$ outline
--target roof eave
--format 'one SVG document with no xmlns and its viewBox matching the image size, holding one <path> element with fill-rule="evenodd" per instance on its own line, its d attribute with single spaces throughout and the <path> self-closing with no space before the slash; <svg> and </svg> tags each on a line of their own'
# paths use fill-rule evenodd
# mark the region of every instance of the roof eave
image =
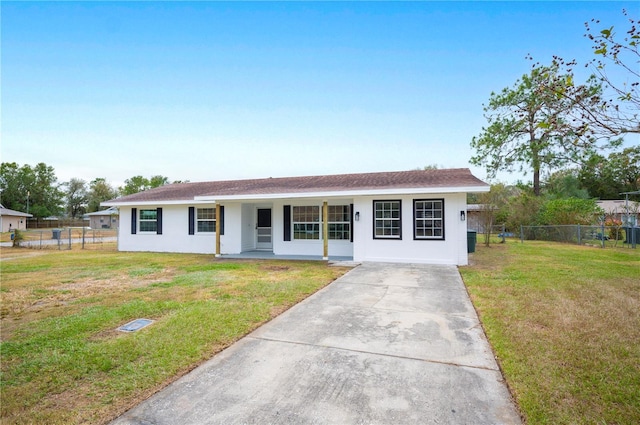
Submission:
<svg viewBox="0 0 640 425">
<path fill-rule="evenodd" d="M 6 208 L 1 210 L 0 212 L 0 216 L 8 216 L 21 217 L 32 218 L 33 216 L 34 215 L 18 211 L 7 209 Z"/>
<path fill-rule="evenodd" d="M 104 202 L 100 205 L 107 206 L 139 206 L 168 205 L 203 204 L 220 202 L 225 201 L 250 201 L 284 199 L 334 198 L 365 196 L 411 195 L 421 195 L 455 193 L 478 193 L 489 192 L 491 186 L 487 185 L 475 186 L 448 187 L 398 188 L 334 191 L 308 192 L 298 192 L 263 194 L 213 195 L 204 195 L 178 200 L 157 200 L 131 201 L 119 202 L 116 200 Z"/>
<path fill-rule="evenodd" d="M 101 206 L 117 207 L 134 206 L 154 206 L 162 204 L 163 205 L 183 205 L 188 203 L 191 204 L 200 204 L 211 203 L 211 201 L 196 201 L 192 198 L 190 199 L 186 199 L 172 200 L 163 200 L 131 201 L 119 202 L 116 200 L 104 202 L 101 203 Z"/>
<path fill-rule="evenodd" d="M 445 187 L 418 188 L 404 188 L 400 189 L 396 188 L 343 191 L 300 192 L 265 194 L 225 195 L 205 195 L 193 197 L 197 201 L 207 201 L 211 202 L 220 201 L 264 200 L 281 199 L 314 198 L 325 198 L 367 196 L 408 195 L 459 193 L 476 193 L 489 192 L 490 186 L 485 186 Z"/>
</svg>

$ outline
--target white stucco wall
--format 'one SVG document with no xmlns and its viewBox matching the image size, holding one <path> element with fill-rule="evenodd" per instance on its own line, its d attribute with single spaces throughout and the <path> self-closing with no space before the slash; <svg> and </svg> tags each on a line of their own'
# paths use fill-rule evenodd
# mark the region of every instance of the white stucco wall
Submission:
<svg viewBox="0 0 640 425">
<path fill-rule="evenodd" d="M 8 232 L 11 230 L 26 230 L 27 217 L 21 217 L 5 215 L 6 216 L 0 216 L 0 226 L 2 232 Z"/>
<path fill-rule="evenodd" d="M 361 196 L 351 199 L 328 199 L 329 205 L 343 205 L 354 204 L 354 212 L 359 212 L 360 220 L 353 223 L 354 242 L 329 240 L 329 256 L 353 257 L 354 261 L 367 261 L 466 265 L 468 261 L 466 238 L 467 222 L 460 220 L 460 211 L 466 211 L 466 193 L 457 194 Z M 298 206 L 311 205 L 322 206 L 323 199 L 289 199 L 264 202 L 223 202 L 225 209 L 225 231 L 221 238 L 221 254 L 235 254 L 255 248 L 256 208 L 272 208 L 272 228 L 273 252 L 277 255 L 323 255 L 323 240 L 298 240 L 284 241 L 284 205 Z M 163 205 L 163 235 L 140 233 L 132 235 L 130 230 L 131 206 L 120 207 L 120 224 L 119 249 L 123 251 L 143 251 L 215 254 L 215 233 L 188 234 L 188 207 L 215 207 L 215 205 Z M 414 240 L 413 229 L 413 199 L 444 199 L 445 240 Z M 373 239 L 373 200 L 402 200 L 402 240 Z M 137 206 L 138 210 L 155 207 L 149 206 Z"/>
<path fill-rule="evenodd" d="M 362 197 L 355 199 L 353 210 L 360 213 L 360 220 L 354 223 L 354 261 L 365 261 L 388 262 L 465 265 L 469 262 L 466 250 L 466 222 L 460 221 L 460 211 L 466 211 L 466 194 L 433 195 L 372 197 Z M 444 199 L 445 240 L 414 240 L 413 221 L 413 199 Z M 401 200 L 402 226 L 402 240 L 373 239 L 373 204 L 373 200 Z"/>
<path fill-rule="evenodd" d="M 215 254 L 216 233 L 197 233 L 193 235 L 188 235 L 188 208 L 195 205 L 173 205 L 169 206 L 163 205 L 163 224 L 162 234 L 140 232 L 138 224 L 136 234 L 131 234 L 131 215 L 132 207 L 120 207 L 120 214 L 119 243 L 118 249 L 122 251 L 176 252 L 191 253 Z M 239 253 L 241 249 L 241 239 L 235 236 L 240 234 L 240 204 L 225 205 L 225 235 L 221 235 L 221 253 Z M 138 210 L 143 209 L 153 209 L 153 206 L 137 206 Z M 196 205 L 200 208 L 208 208 L 215 207 L 215 205 Z"/>
</svg>

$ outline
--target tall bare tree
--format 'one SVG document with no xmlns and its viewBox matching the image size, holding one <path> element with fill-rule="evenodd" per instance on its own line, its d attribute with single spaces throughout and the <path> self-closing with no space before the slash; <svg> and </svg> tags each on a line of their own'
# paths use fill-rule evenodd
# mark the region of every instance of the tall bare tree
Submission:
<svg viewBox="0 0 640 425">
<path fill-rule="evenodd" d="M 640 133 L 640 53 L 638 49 L 640 42 L 639 20 L 630 17 L 628 11 L 622 10 L 628 26 L 624 28 L 605 27 L 597 18 L 585 23 L 586 32 L 584 35 L 592 42 L 591 49 L 595 57 L 583 65 L 593 73 L 586 84 L 599 85 L 602 89 L 595 103 L 593 98 L 583 98 L 581 92 L 574 90 L 572 85 L 558 91 L 558 95 L 571 99 L 577 106 L 575 119 L 589 126 L 593 132 L 608 137 Z M 574 68 L 580 64 L 575 60 L 566 60 L 559 56 L 553 56 L 553 65 L 565 69 L 567 73 L 572 73 Z M 540 64 L 536 63 L 534 69 Z"/>
</svg>

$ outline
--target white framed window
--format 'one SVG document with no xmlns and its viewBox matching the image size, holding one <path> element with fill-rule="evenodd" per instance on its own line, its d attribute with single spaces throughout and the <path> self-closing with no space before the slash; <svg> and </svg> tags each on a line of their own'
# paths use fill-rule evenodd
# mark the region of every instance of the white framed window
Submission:
<svg viewBox="0 0 640 425">
<path fill-rule="evenodd" d="M 158 228 L 158 218 L 157 209 L 141 209 L 139 212 L 139 226 L 140 232 L 157 232 Z"/>
<path fill-rule="evenodd" d="M 316 240 L 320 239 L 320 206 L 292 206 L 292 213 L 293 235 L 295 240 Z"/>
<path fill-rule="evenodd" d="M 196 219 L 197 225 L 196 225 L 198 233 L 210 233 L 216 231 L 216 208 L 197 208 Z"/>
<path fill-rule="evenodd" d="M 350 240 L 351 230 L 351 209 L 349 205 L 328 205 L 328 240 Z"/>
<path fill-rule="evenodd" d="M 444 240 L 444 199 L 419 199 L 414 201 L 414 239 L 419 240 Z"/>
<path fill-rule="evenodd" d="M 374 239 L 402 239 L 402 235 L 401 230 L 402 226 L 401 219 L 401 200 L 379 200 L 377 201 L 373 201 L 374 217 Z"/>
</svg>

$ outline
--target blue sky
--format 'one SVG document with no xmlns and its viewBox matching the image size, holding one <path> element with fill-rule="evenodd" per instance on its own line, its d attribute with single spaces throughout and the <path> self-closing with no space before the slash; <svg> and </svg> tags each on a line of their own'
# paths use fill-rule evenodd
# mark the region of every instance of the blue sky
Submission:
<svg viewBox="0 0 640 425">
<path fill-rule="evenodd" d="M 482 107 L 492 92 L 511 85 L 531 67 L 527 54 L 547 64 L 553 54 L 584 61 L 591 58 L 590 42 L 584 37 L 584 22 L 596 17 L 608 25 L 624 27 L 623 7 L 637 17 L 640 5 L 634 2 L 79 2 L 1 2 L 2 161 L 34 165 L 41 161 L 54 167 L 59 180 L 104 178 L 117 187 L 131 176 L 165 175 L 171 180 L 192 181 L 405 170 L 436 164 L 440 167 L 470 167 L 479 178 L 486 177 L 484 170 L 469 165 L 471 137 L 479 134 L 485 122 Z M 500 181 L 528 180 L 528 175 L 502 174 Z"/>
</svg>

